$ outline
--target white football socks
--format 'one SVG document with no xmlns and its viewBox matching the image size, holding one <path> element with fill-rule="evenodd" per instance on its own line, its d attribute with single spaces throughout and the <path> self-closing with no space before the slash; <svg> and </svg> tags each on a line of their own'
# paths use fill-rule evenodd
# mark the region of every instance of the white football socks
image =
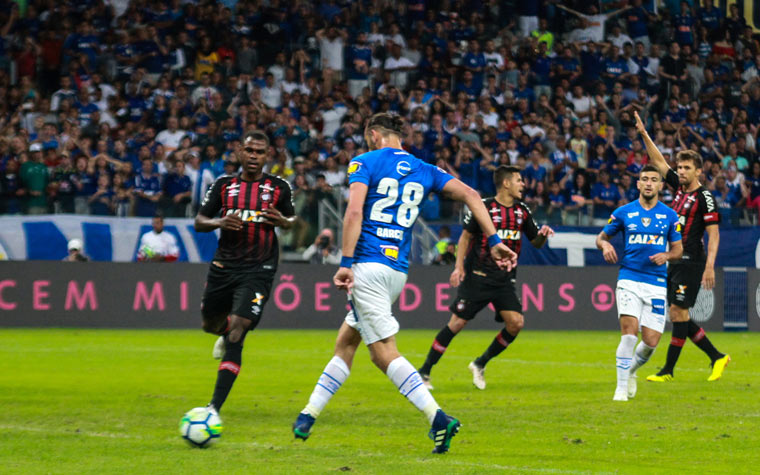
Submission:
<svg viewBox="0 0 760 475">
<path fill-rule="evenodd" d="M 642 340 L 636 347 L 633 361 L 632 365 L 630 369 L 630 374 L 632 375 L 650 359 L 656 348 L 648 345 Z"/>
<path fill-rule="evenodd" d="M 414 367 L 403 356 L 399 356 L 389 364 L 386 373 L 389 378 L 396 386 L 401 394 L 405 396 L 414 406 L 425 414 L 432 425 L 436 412 L 440 408 L 428 390 L 424 385 L 420 376 Z"/>
<path fill-rule="evenodd" d="M 617 389 L 623 391 L 627 391 L 627 387 L 630 369 L 631 369 L 635 346 L 637 341 L 637 335 L 622 335 L 620 342 L 617 348 L 616 355 L 617 383 Z"/>
<path fill-rule="evenodd" d="M 350 373 L 350 371 L 346 363 L 339 356 L 333 356 L 326 366 L 317 383 L 310 397 L 307 405 L 301 412 L 317 418 L 330 399 L 346 380 Z"/>
</svg>

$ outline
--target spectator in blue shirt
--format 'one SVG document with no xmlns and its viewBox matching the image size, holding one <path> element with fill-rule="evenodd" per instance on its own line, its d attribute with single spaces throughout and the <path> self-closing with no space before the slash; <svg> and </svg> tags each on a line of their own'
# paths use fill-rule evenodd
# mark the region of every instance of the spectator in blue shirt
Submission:
<svg viewBox="0 0 760 475">
<path fill-rule="evenodd" d="M 595 43 L 586 43 L 586 50 L 582 50 L 580 55 L 583 80 L 587 84 L 598 80 L 602 72 L 605 59 Z"/>
<path fill-rule="evenodd" d="M 561 190 L 558 182 L 552 182 L 549 186 L 549 192 L 547 198 L 548 204 L 547 213 L 547 217 L 550 223 L 555 224 L 561 224 L 562 220 L 562 210 L 567 206 L 567 199 L 565 195 Z"/>
<path fill-rule="evenodd" d="M 372 59 L 372 50 L 367 43 L 367 33 L 363 31 L 357 34 L 356 41 L 348 49 L 347 54 L 349 94 L 355 99 L 359 97 L 365 87 L 370 87 L 369 76 Z"/>
<path fill-rule="evenodd" d="M 473 82 L 477 88 L 482 88 L 484 81 L 484 74 L 487 63 L 486 62 L 484 54 L 480 50 L 480 46 L 477 40 L 471 40 L 469 43 L 469 49 L 462 59 L 461 65 L 466 71 L 470 71 L 473 76 Z"/>
<path fill-rule="evenodd" d="M 650 42 L 647 25 L 650 21 L 656 18 L 642 6 L 642 0 L 634 0 L 632 7 L 628 9 L 624 15 L 627 24 L 628 34 L 634 42 L 642 42 L 646 50 L 649 51 Z"/>
<path fill-rule="evenodd" d="M 619 191 L 623 201 L 627 203 L 633 202 L 638 199 L 639 195 L 639 191 L 636 186 L 634 181 L 630 175 L 622 175 L 618 185 Z"/>
<path fill-rule="evenodd" d="M 710 31 L 717 31 L 720 26 L 720 23 L 723 17 L 723 14 L 720 8 L 713 5 L 713 0 L 704 0 L 704 6 L 697 9 L 697 16 L 701 25 L 705 27 Z"/>
<path fill-rule="evenodd" d="M 99 110 L 97 105 L 90 102 L 89 93 L 86 89 L 82 89 L 79 94 L 79 101 L 74 105 L 78 112 L 77 117 L 80 127 L 87 127 L 92 119 L 92 114 Z"/>
<path fill-rule="evenodd" d="M 474 80 L 474 76 L 471 70 L 465 70 L 462 76 L 462 80 L 456 84 L 455 91 L 456 93 L 463 92 L 467 95 L 469 101 L 474 101 L 480 97 L 481 87 Z"/>
<path fill-rule="evenodd" d="M 608 47 L 612 50 L 610 56 L 604 61 L 603 65 L 602 76 L 608 89 L 613 89 L 614 83 L 617 81 L 622 81 L 626 79 L 629 74 L 629 69 L 626 61 L 620 54 L 619 50 L 616 46 L 612 45 Z"/>
<path fill-rule="evenodd" d="M 78 214 L 86 214 L 88 207 L 88 198 L 95 192 L 96 186 L 96 178 L 86 156 L 80 156 L 76 159 L 75 166 L 76 172 L 69 178 L 74 185 L 75 195 L 74 201 L 75 211 Z"/>
<path fill-rule="evenodd" d="M 102 174 L 98 177 L 97 184 L 97 188 L 93 194 L 88 199 L 91 215 L 110 216 L 114 214 L 113 210 L 114 198 L 115 194 L 111 185 L 111 180 L 108 174 Z"/>
<path fill-rule="evenodd" d="M 479 162 L 474 160 L 473 151 L 471 145 L 467 142 L 463 141 L 459 143 L 459 148 L 455 160 L 454 167 L 459 175 L 459 179 L 464 183 L 472 188 L 477 190 L 478 188 Z"/>
<path fill-rule="evenodd" d="M 691 14 L 689 4 L 683 0 L 680 4 L 680 14 L 675 16 L 673 20 L 675 31 L 675 39 L 681 46 L 689 45 L 693 45 L 694 41 L 694 31 L 695 19 Z"/>
<path fill-rule="evenodd" d="M 224 162 L 218 153 L 215 145 L 210 144 L 205 147 L 204 154 L 204 159 L 201 165 L 201 175 L 204 169 L 209 169 L 212 173 L 215 179 L 223 174 L 224 174 Z"/>
<path fill-rule="evenodd" d="M 141 171 L 135 178 L 134 194 L 136 198 L 135 205 L 135 215 L 142 217 L 150 217 L 155 215 L 157 210 L 157 204 L 162 195 L 160 179 L 158 175 L 153 172 L 154 165 L 151 159 L 146 159 L 142 161 L 142 167 Z"/>
<path fill-rule="evenodd" d="M 594 206 L 594 218 L 599 219 L 607 219 L 617 206 L 621 198 L 620 193 L 617 186 L 610 181 L 610 174 L 605 169 L 599 173 L 599 182 L 595 183 L 592 189 L 591 195 Z"/>
<path fill-rule="evenodd" d="M 164 184 L 164 195 L 167 200 L 167 216 L 172 217 L 185 217 L 187 206 L 191 200 L 192 184 L 190 178 L 185 172 L 185 164 L 181 159 L 177 159 L 174 168 L 166 177 Z"/>
<path fill-rule="evenodd" d="M 566 174 L 571 173 L 574 169 L 578 167 L 578 159 L 576 153 L 572 150 L 567 148 L 567 141 L 561 137 L 557 139 L 557 149 L 550 156 L 553 167 L 553 177 L 554 181 L 560 181 Z"/>
</svg>

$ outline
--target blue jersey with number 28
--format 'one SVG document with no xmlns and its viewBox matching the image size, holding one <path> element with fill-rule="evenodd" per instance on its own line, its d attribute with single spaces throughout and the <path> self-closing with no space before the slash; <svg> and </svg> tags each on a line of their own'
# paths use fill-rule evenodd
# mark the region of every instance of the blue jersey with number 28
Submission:
<svg viewBox="0 0 760 475">
<path fill-rule="evenodd" d="M 354 262 L 379 262 L 404 273 L 408 272 L 408 260 L 412 239 L 411 230 L 420 212 L 420 205 L 430 192 L 440 192 L 448 181 L 453 177 L 437 167 L 423 162 L 404 150 L 392 148 L 385 148 L 358 155 L 348 165 L 349 184 L 359 182 L 369 186 L 364 206 L 361 232 L 354 254 Z"/>
<path fill-rule="evenodd" d="M 643 208 L 638 200 L 616 208 L 603 230 L 610 237 L 622 231 L 625 245 L 623 256 L 620 262 L 619 280 L 631 280 L 662 287 L 666 286 L 667 269 L 665 264 L 658 266 L 648 258 L 658 253 L 667 252 L 667 243 L 681 241 L 680 227 L 678 216 L 672 209 L 660 202 L 650 210 Z"/>
</svg>

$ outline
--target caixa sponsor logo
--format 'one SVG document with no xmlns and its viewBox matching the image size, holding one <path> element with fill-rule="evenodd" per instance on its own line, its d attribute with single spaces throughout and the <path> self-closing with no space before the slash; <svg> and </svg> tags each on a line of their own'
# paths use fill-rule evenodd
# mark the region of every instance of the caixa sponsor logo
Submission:
<svg viewBox="0 0 760 475">
<path fill-rule="evenodd" d="M 240 209 L 228 209 L 224 215 L 229 215 L 234 214 L 238 215 L 242 221 L 247 222 L 251 222 L 258 223 L 265 222 L 265 218 L 260 211 L 256 210 Z"/>
</svg>

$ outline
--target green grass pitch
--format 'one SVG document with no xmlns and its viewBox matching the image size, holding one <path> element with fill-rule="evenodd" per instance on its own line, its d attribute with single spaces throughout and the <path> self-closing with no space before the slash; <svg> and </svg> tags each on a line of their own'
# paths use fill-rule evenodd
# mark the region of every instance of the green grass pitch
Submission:
<svg viewBox="0 0 760 475">
<path fill-rule="evenodd" d="M 433 373 L 434 395 L 441 406 L 462 421 L 463 427 L 446 456 L 431 456 L 432 443 L 426 436 L 428 423 L 369 361 L 366 349 L 360 348 L 350 378 L 321 415 L 308 442 L 295 441 L 289 428 L 330 356 L 336 331 L 256 331 L 247 338 L 240 375 L 223 411 L 224 433 L 219 444 L 205 451 L 188 447 L 178 434 L 178 423 L 184 411 L 209 402 L 218 363 L 210 357 L 214 338 L 199 331 L 28 329 L 0 329 L 0 473 L 237 473 L 485 473 L 497 471 L 567 473 L 747 473 L 760 471 L 760 335 L 745 333 L 710 333 L 715 344 L 734 358 L 720 382 L 708 383 L 708 359 L 689 341 L 684 349 L 674 382 L 666 384 L 645 383 L 643 379 L 665 361 L 667 334 L 649 364 L 639 373 L 639 396 L 627 403 L 612 403 L 615 380 L 614 352 L 620 336 L 612 332 L 524 332 L 509 349 L 486 368 L 487 390 L 474 389 L 466 364 L 489 344 L 496 331 L 465 331 L 456 338 Z M 417 367 L 422 361 L 436 331 L 402 330 L 397 340 L 402 353 Z"/>
</svg>

